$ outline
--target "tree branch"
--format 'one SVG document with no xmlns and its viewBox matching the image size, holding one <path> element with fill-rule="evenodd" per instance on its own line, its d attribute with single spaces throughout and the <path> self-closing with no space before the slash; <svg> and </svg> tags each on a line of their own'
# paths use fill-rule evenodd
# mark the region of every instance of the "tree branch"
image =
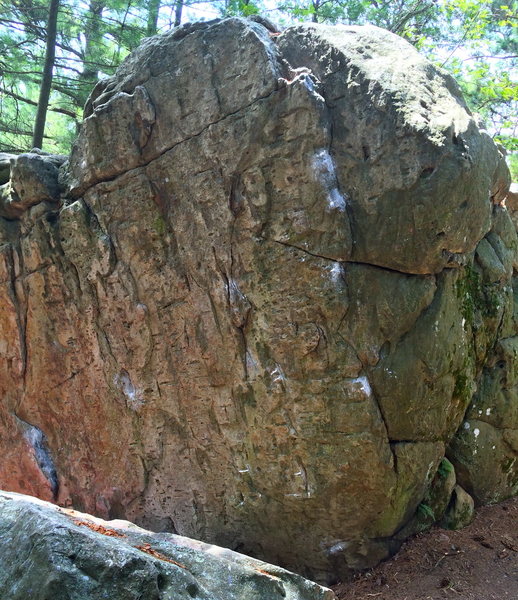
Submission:
<svg viewBox="0 0 518 600">
<path fill-rule="evenodd" d="M 7 133 L 15 135 L 19 135 L 32 138 L 34 132 L 30 131 L 20 130 L 13 128 L 12 128 L 7 125 L 0 123 L 0 131 L 4 133 Z M 46 139 L 52 139 L 47 135 L 42 136 Z"/>
<path fill-rule="evenodd" d="M 17 100 L 33 106 L 37 106 L 37 102 L 33 100 L 24 97 L 2 87 L 0 87 L 0 92 L 9 96 Z M 76 113 L 70 110 L 60 107 L 54 106 L 50 106 L 49 110 L 54 112 L 63 114 L 72 118 L 75 119 L 78 117 Z"/>
</svg>

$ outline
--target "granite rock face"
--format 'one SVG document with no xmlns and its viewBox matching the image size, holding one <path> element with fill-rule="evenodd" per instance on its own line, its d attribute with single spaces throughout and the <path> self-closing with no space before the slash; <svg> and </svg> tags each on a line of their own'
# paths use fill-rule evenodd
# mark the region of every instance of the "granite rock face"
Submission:
<svg viewBox="0 0 518 600">
<path fill-rule="evenodd" d="M 515 307 L 517 234 L 503 202 L 509 182 L 503 158 L 487 134 L 478 130 L 453 80 L 426 61 L 398 37 L 374 27 L 293 27 L 276 36 L 259 24 L 236 18 L 185 26 L 148 40 L 125 61 L 114 78 L 99 83 L 88 100 L 82 130 L 58 183 L 69 186 L 58 204 L 46 200 L 0 222 L 0 379 L 2 450 L 0 485 L 109 518 L 125 517 L 152 529 L 171 531 L 248 553 L 324 581 L 372 565 L 395 550 L 404 532 L 409 535 L 446 455 L 455 470 L 456 485 L 479 502 L 495 501 L 518 492 L 516 383 L 517 311 Z"/>
<path fill-rule="evenodd" d="M 108 522 L 71 510 L 63 509 L 27 496 L 0 492 L 0 595 L 9 600 L 131 600 L 303 600 L 334 600 L 332 591 L 285 570 L 226 549 L 172 534 L 149 532 L 126 521 L 119 520 Z"/>
</svg>

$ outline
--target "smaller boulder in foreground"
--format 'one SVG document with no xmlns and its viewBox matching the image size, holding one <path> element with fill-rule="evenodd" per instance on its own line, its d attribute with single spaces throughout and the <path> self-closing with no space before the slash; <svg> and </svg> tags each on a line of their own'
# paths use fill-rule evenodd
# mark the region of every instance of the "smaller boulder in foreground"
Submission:
<svg viewBox="0 0 518 600">
<path fill-rule="evenodd" d="M 226 549 L 168 533 L 153 533 L 121 520 L 107 522 L 83 513 L 59 507 L 32 497 L 0 491 L 0 598 L 12 600 L 144 600 L 334 600 L 333 592 L 286 570 L 248 557 Z"/>
</svg>

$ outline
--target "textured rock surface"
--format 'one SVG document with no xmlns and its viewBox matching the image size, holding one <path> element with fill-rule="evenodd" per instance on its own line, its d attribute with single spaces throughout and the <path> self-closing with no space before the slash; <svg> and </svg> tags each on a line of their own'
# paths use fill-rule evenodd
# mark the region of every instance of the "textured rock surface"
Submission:
<svg viewBox="0 0 518 600">
<path fill-rule="evenodd" d="M 15 159 L 17 155 L 8 153 L 0 152 L 0 185 L 3 185 L 9 182 L 10 176 L 11 165 L 11 161 Z"/>
<path fill-rule="evenodd" d="M 474 514 L 474 502 L 472 497 L 468 494 L 460 486 L 456 485 L 453 491 L 449 506 L 443 518 L 440 522 L 441 526 L 450 529 L 461 529 L 466 526 L 472 521 Z"/>
<path fill-rule="evenodd" d="M 335 596 L 331 591 L 283 569 L 219 547 L 171 534 L 162 533 L 154 534 L 125 521 L 106 522 L 88 515 L 64 509 L 24 496 L 0 492 L 0 593 L 3 599 L 15 600 L 142 600 L 333 600 Z"/>
<path fill-rule="evenodd" d="M 10 219 L 18 218 L 28 209 L 36 204 L 45 203 L 53 204 L 59 201 L 61 191 L 58 168 L 66 161 L 66 157 L 59 155 L 50 155 L 34 148 L 30 153 L 21 154 L 16 156 L 2 153 L 0 155 L 0 193 L 0 216 Z"/>
<path fill-rule="evenodd" d="M 500 153 L 486 133 L 478 131 L 454 82 L 394 35 L 373 27 L 294 27 L 273 38 L 260 24 L 231 19 L 186 26 L 145 42 L 111 79 L 98 84 L 87 105 L 85 123 L 61 179 L 70 185 L 59 207 L 46 201 L 27 209 L 19 219 L 0 219 L 0 378 L 2 453 L 0 483 L 9 489 L 36 494 L 107 518 L 126 517 L 152 529 L 168 530 L 246 552 L 323 580 L 373 564 L 396 549 L 401 532 L 410 533 L 445 454 L 453 464 L 457 483 L 479 502 L 493 501 L 518 492 L 515 350 L 518 334 L 515 303 L 517 234 L 502 201 L 507 176 Z"/>
</svg>

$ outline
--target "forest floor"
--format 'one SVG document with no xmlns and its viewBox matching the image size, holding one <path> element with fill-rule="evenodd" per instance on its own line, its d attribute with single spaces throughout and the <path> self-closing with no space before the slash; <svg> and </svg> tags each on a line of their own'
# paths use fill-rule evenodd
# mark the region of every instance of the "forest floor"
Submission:
<svg viewBox="0 0 518 600">
<path fill-rule="evenodd" d="M 373 569 L 359 574 L 352 583 L 341 583 L 333 588 L 339 600 L 518 600 L 518 497 L 499 504 L 479 508 L 472 523 L 463 530 L 453 531 L 435 527 L 408 540 L 397 555 Z"/>
</svg>

